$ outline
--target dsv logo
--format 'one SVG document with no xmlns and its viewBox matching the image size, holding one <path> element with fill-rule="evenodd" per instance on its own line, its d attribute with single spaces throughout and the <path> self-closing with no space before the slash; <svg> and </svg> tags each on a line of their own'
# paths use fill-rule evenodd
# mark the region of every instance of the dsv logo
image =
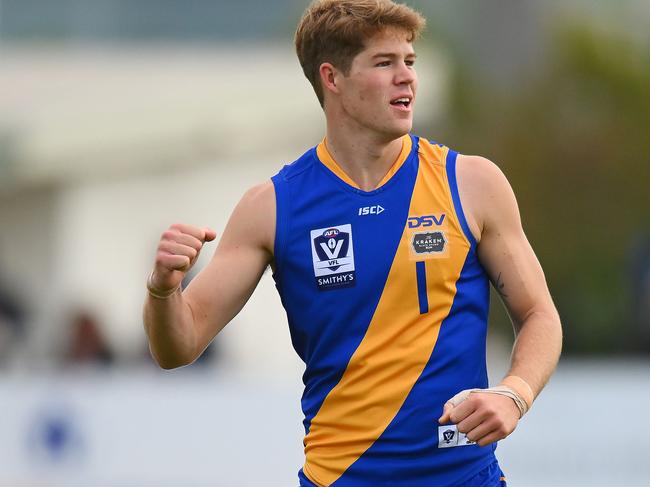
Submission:
<svg viewBox="0 0 650 487">
<path fill-rule="evenodd" d="M 442 214 L 438 217 L 435 215 L 417 216 L 413 216 L 408 218 L 408 228 L 430 227 L 434 225 L 440 226 L 443 224 L 446 214 Z"/>
</svg>

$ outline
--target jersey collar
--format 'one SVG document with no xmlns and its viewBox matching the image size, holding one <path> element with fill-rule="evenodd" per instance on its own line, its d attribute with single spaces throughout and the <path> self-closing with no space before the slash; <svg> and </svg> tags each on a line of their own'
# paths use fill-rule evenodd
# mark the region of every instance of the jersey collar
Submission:
<svg viewBox="0 0 650 487">
<path fill-rule="evenodd" d="M 359 185 L 339 166 L 329 152 L 326 145 L 325 137 L 318 146 L 316 150 L 318 158 L 326 167 L 347 184 L 357 189 L 360 189 Z M 402 166 L 410 154 L 412 147 L 411 135 L 407 134 L 402 137 L 402 148 L 396 160 L 373 191 L 381 187 L 389 181 L 392 177 Z"/>
</svg>

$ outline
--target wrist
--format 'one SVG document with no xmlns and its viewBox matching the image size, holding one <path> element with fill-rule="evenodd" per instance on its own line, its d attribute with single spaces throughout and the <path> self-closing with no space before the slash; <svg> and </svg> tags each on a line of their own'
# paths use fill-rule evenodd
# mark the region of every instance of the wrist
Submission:
<svg viewBox="0 0 650 487">
<path fill-rule="evenodd" d="M 534 393 L 530 385 L 525 380 L 518 376 L 514 375 L 508 375 L 501 381 L 500 385 L 510 388 L 514 392 L 525 402 L 526 406 L 526 410 L 531 409 L 535 397 Z"/>
<path fill-rule="evenodd" d="M 156 288 L 153 283 L 153 278 L 154 270 L 152 270 L 148 277 L 146 285 L 148 293 L 151 297 L 161 300 L 167 299 L 177 292 L 181 288 L 180 284 L 171 290 L 163 291 Z"/>
</svg>

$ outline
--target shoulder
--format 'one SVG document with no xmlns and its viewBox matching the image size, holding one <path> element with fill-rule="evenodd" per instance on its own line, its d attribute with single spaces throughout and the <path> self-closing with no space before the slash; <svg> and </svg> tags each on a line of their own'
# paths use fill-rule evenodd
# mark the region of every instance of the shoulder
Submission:
<svg viewBox="0 0 650 487">
<path fill-rule="evenodd" d="M 254 185 L 245 192 L 242 198 L 242 202 L 246 204 L 253 205 L 263 203 L 268 203 L 274 200 L 275 190 L 271 180 L 266 180 L 264 182 Z"/>
<path fill-rule="evenodd" d="M 476 155 L 469 155 L 459 154 L 457 158 L 457 166 L 456 170 L 458 175 L 463 181 L 465 185 L 470 187 L 477 186 L 489 191 L 493 190 L 497 191 L 510 186 L 504 174 L 496 164 L 490 160 L 484 157 Z"/>
<path fill-rule="evenodd" d="M 487 225 L 504 213 L 509 214 L 513 211 L 517 211 L 515 197 L 509 182 L 504 174 L 497 165 L 485 157 L 474 155 L 464 155 L 458 154 L 456 168 L 457 181 L 459 194 L 469 226 L 477 241 L 479 241 Z"/>
<path fill-rule="evenodd" d="M 314 166 L 317 159 L 316 152 L 317 147 L 316 146 L 309 149 L 297 159 L 291 163 L 284 166 L 273 179 L 275 181 L 281 180 L 288 181 L 303 173 Z"/>
<path fill-rule="evenodd" d="M 245 231 L 252 240 L 258 241 L 260 245 L 269 250 L 273 248 L 273 244 L 275 232 L 275 209 L 276 205 L 275 200 L 275 191 L 274 186 L 270 179 L 248 189 L 243 195 L 232 214 L 231 220 L 234 220 L 235 225 Z"/>
</svg>

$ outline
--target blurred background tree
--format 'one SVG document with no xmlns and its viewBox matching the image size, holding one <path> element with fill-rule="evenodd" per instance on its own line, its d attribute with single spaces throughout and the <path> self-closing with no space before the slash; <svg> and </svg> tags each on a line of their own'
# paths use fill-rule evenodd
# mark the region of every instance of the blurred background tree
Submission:
<svg viewBox="0 0 650 487">
<path fill-rule="evenodd" d="M 496 85 L 485 81 L 461 55 L 455 58 L 458 62 L 451 86 L 450 116 L 438 130 L 439 139 L 466 152 L 485 155 L 497 163 L 508 177 L 517 195 L 526 232 L 541 261 L 565 326 L 565 351 L 580 353 L 650 351 L 642 330 L 650 324 L 636 322 L 629 262 L 633 242 L 640 241 L 650 229 L 649 166 L 650 142 L 650 48 L 623 34 L 602 29 L 592 23 L 571 21 L 556 28 L 549 48 L 547 66 L 530 79 L 513 86 Z M 499 329 L 505 330 L 509 323 L 500 306 L 493 306 L 494 319 Z"/>
</svg>

